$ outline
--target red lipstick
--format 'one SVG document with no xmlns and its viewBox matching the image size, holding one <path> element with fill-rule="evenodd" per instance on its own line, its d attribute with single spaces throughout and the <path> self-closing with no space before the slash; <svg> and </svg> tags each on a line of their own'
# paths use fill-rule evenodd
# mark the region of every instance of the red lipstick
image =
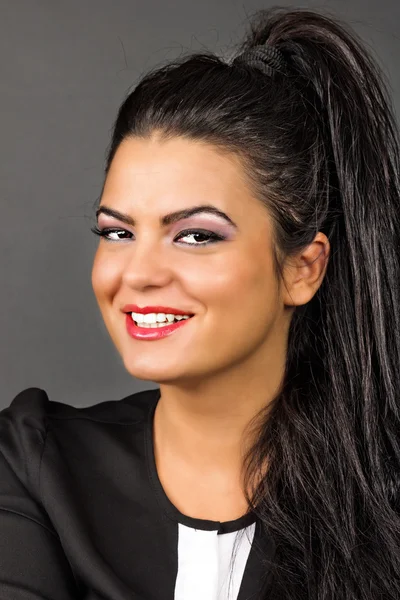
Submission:
<svg viewBox="0 0 400 600">
<path fill-rule="evenodd" d="M 126 313 L 126 328 L 129 335 L 136 339 L 149 341 L 154 340 L 161 339 L 168 336 L 189 322 L 192 318 L 180 320 L 180 321 L 159 327 L 152 328 L 148 327 L 143 327 L 136 325 L 131 315 L 132 312 L 144 314 L 153 313 L 161 313 L 181 315 L 194 315 L 192 313 L 169 307 L 159 306 L 149 306 L 141 308 L 136 305 L 125 305 L 122 310 Z"/>
<path fill-rule="evenodd" d="M 148 306 L 141 308 L 139 306 L 132 304 L 128 304 L 130 305 L 125 305 L 122 309 L 123 312 L 128 313 L 132 313 L 132 312 L 144 314 L 155 313 L 161 313 L 181 315 L 190 315 L 194 314 L 190 312 L 185 312 L 185 311 L 174 308 L 162 306 Z"/>
</svg>

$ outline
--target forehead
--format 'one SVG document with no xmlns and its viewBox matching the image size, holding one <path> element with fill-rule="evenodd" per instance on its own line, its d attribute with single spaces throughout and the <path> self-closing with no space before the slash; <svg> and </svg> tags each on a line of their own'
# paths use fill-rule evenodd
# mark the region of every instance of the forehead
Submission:
<svg viewBox="0 0 400 600">
<path fill-rule="evenodd" d="M 148 139 L 134 138 L 128 138 L 123 141 L 118 148 L 111 164 L 107 179 L 107 183 L 136 186 L 163 183 L 186 185 L 195 185 L 200 188 L 212 187 L 216 190 L 223 191 L 224 187 L 233 185 L 240 188 L 241 192 L 249 193 L 246 183 L 242 166 L 238 158 L 233 154 L 223 153 L 217 148 L 203 142 L 179 138 L 175 138 L 165 141 L 153 137 Z"/>
<path fill-rule="evenodd" d="M 112 162 L 105 182 L 101 202 L 126 212 L 131 212 L 141 208 L 166 213 L 198 204 L 213 204 L 233 217 L 242 220 L 267 219 L 266 209 L 257 198 L 253 196 L 242 165 L 238 156 L 201 141 L 177 138 L 164 141 L 154 137 L 145 139 L 133 137 L 124 140 L 118 148 Z"/>
</svg>

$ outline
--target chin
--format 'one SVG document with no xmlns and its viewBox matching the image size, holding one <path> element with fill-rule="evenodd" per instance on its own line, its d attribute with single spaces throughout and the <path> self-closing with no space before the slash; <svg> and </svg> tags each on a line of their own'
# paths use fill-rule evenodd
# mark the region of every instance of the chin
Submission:
<svg viewBox="0 0 400 600">
<path fill-rule="evenodd" d="M 143 380 L 153 381 L 159 383 L 172 381 L 179 378 L 180 375 L 184 373 L 178 369 L 176 363 L 175 363 L 170 366 L 166 365 L 160 366 L 157 362 L 149 363 L 141 361 L 139 356 L 124 359 L 124 364 L 125 368 L 132 377 Z"/>
<path fill-rule="evenodd" d="M 187 365 L 184 366 L 175 360 L 172 360 L 170 364 L 166 363 L 160 366 L 160 361 L 149 363 L 142 360 L 137 356 L 133 357 L 127 358 L 123 360 L 126 371 L 133 377 L 145 381 L 152 381 L 158 384 L 183 385 L 192 384 L 203 379 L 207 375 L 204 372 L 200 373 L 188 370 Z"/>
</svg>

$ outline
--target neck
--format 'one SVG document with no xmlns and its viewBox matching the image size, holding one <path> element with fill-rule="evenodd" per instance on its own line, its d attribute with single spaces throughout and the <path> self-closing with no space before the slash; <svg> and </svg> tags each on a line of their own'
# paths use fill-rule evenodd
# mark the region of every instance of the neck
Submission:
<svg viewBox="0 0 400 600">
<path fill-rule="evenodd" d="M 157 455 L 167 455 L 178 464 L 185 468 L 190 467 L 195 473 L 206 473 L 211 476 L 236 476 L 241 470 L 244 455 L 253 441 L 250 424 L 255 416 L 270 403 L 279 390 L 283 378 L 286 353 L 282 352 L 280 357 L 275 355 L 268 369 L 259 365 L 253 367 L 241 365 L 240 371 L 219 374 L 212 378 L 185 385 L 160 384 L 161 393 L 154 417 L 154 438 Z"/>
</svg>

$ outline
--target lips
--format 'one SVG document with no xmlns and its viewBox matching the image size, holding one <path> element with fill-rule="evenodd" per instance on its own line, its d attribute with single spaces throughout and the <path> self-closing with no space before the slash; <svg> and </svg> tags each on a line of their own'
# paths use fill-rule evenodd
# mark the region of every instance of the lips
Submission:
<svg viewBox="0 0 400 600">
<path fill-rule="evenodd" d="M 195 315 L 189 311 L 182 310 L 175 308 L 163 306 L 147 306 L 142 308 L 138 306 L 133 304 L 128 304 L 130 305 L 126 305 L 121 309 L 125 313 L 132 313 L 132 312 L 144 314 L 155 313 L 161 313 L 179 315 L 187 315 L 191 316 Z"/>
<path fill-rule="evenodd" d="M 168 337 L 185 326 L 191 321 L 191 318 L 187 319 L 183 319 L 177 322 L 169 324 L 159 328 L 146 328 L 135 324 L 129 312 L 127 312 L 125 319 L 127 332 L 133 339 L 150 341 L 162 339 Z"/>
</svg>

